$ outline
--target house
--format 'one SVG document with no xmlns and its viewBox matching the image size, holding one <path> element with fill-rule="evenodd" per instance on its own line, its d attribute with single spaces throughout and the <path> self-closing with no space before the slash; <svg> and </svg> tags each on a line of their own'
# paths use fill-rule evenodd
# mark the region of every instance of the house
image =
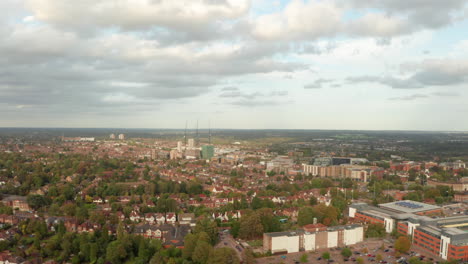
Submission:
<svg viewBox="0 0 468 264">
<path fill-rule="evenodd" d="M 125 216 L 123 212 L 119 211 L 116 213 L 116 214 L 118 218 L 120 221 L 124 221 L 125 220 Z"/>
<path fill-rule="evenodd" d="M 145 216 L 145 220 L 147 223 L 152 225 L 153 224 L 156 222 L 156 219 L 153 213 L 146 213 Z"/>
<path fill-rule="evenodd" d="M 217 219 L 221 221 L 222 222 L 224 222 L 229 221 L 229 217 L 228 217 L 227 213 L 224 213 L 216 212 L 212 214 L 213 219 Z"/>
<path fill-rule="evenodd" d="M 175 224 L 177 220 L 176 214 L 174 213 L 167 213 L 166 216 L 166 223 L 173 224 Z"/>
<path fill-rule="evenodd" d="M 134 210 L 133 210 L 130 215 L 130 217 L 129 217 L 132 222 L 139 222 L 141 219 L 141 215 L 140 217 L 139 213 Z"/>
<path fill-rule="evenodd" d="M 4 251 L 0 253 L 0 264 L 17 264 L 25 262 L 23 261 L 25 260 L 18 256 L 13 256 L 10 251 Z"/>
<path fill-rule="evenodd" d="M 85 222 L 78 226 L 77 232 L 80 233 L 90 233 L 96 231 L 94 230 L 98 230 L 102 227 L 100 225 L 96 223 L 92 223 L 88 221 Z"/>
<path fill-rule="evenodd" d="M 158 224 L 160 225 L 165 223 L 166 221 L 165 215 L 161 213 L 157 213 L 155 219 L 157 223 Z"/>
<path fill-rule="evenodd" d="M 181 213 L 183 214 L 179 214 L 179 224 L 184 225 L 188 225 L 193 224 L 191 223 L 195 221 L 195 215 L 192 213 Z"/>
<path fill-rule="evenodd" d="M 94 197 L 93 199 L 93 203 L 98 204 L 102 204 L 104 202 L 102 198 L 98 197 Z"/>
<path fill-rule="evenodd" d="M 165 239 L 165 235 L 169 232 L 175 228 L 170 225 L 163 225 L 157 226 L 146 224 L 140 224 L 135 227 L 134 232 L 135 234 L 143 236 L 147 238 L 151 238 L 158 239 L 162 240 L 164 242 L 166 238 Z"/>
</svg>

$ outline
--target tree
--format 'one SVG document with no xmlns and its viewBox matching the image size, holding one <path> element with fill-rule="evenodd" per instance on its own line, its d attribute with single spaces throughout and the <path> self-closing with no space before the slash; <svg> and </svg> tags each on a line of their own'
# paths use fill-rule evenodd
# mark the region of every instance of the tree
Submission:
<svg viewBox="0 0 468 264">
<path fill-rule="evenodd" d="M 197 242 L 198 236 L 194 234 L 188 234 L 185 236 L 184 243 L 184 247 L 182 251 L 182 255 L 184 259 L 190 259 L 192 256 L 193 252 L 195 249 Z"/>
<path fill-rule="evenodd" d="M 216 221 L 212 221 L 206 218 L 203 219 L 199 221 L 198 221 L 194 231 L 195 234 L 202 232 L 204 232 L 209 236 L 211 245 L 215 245 L 217 243 L 218 239 L 218 227 Z"/>
<path fill-rule="evenodd" d="M 379 223 L 377 224 L 370 224 L 367 226 L 366 233 L 366 237 L 370 238 L 371 237 L 377 237 L 381 238 L 385 236 L 386 235 L 386 231 L 383 225 Z"/>
<path fill-rule="evenodd" d="M 381 254 L 377 254 L 376 256 L 376 260 L 380 262 L 383 258 Z"/>
<path fill-rule="evenodd" d="M 32 194 L 33 195 L 28 195 L 27 200 L 28 205 L 35 210 L 37 210 L 42 207 L 47 205 L 48 204 L 46 199 L 44 196 L 40 195 L 36 195 Z"/>
<path fill-rule="evenodd" d="M 399 253 L 404 253 L 408 252 L 411 246 L 411 243 L 407 236 L 401 236 L 395 241 L 395 245 L 394 246 L 396 251 L 401 252 Z"/>
<path fill-rule="evenodd" d="M 323 253 L 322 256 L 323 259 L 328 260 L 330 259 L 330 253 L 327 251 Z"/>
<path fill-rule="evenodd" d="M 364 262 L 363 258 L 359 257 L 356 259 L 357 263 L 358 264 L 364 264 Z"/>
<path fill-rule="evenodd" d="M 303 207 L 302 209 L 301 207 L 298 213 L 298 224 L 299 226 L 303 226 L 308 224 L 312 224 L 314 220 L 315 216 L 315 212 L 314 212 L 313 208 L 309 207 Z"/>
<path fill-rule="evenodd" d="M 243 255 L 244 263 L 247 264 L 255 264 L 256 262 L 254 254 L 251 248 L 246 248 L 244 251 L 244 257 Z"/>
<path fill-rule="evenodd" d="M 223 248 L 219 248 L 215 249 L 211 255 L 209 260 L 208 263 L 213 264 L 239 264 L 240 262 L 237 256 L 237 254 L 232 248 L 228 248 L 224 247 Z"/>
<path fill-rule="evenodd" d="M 208 242 L 202 241 L 200 242 L 198 242 L 193 252 L 192 256 L 192 260 L 197 263 L 203 264 L 207 263 L 209 257 L 213 248 L 212 247 Z"/>
<path fill-rule="evenodd" d="M 239 237 L 243 239 L 253 239 L 259 237 L 263 234 L 264 231 L 261 219 L 258 213 L 257 212 L 253 212 L 241 218 L 240 222 Z"/>
<path fill-rule="evenodd" d="M 313 206 L 318 204 L 317 198 L 315 196 L 311 196 L 310 201 L 309 199 L 309 203 L 312 207 Z"/>
<path fill-rule="evenodd" d="M 307 263 L 308 261 L 308 255 L 307 254 L 303 254 L 300 259 L 300 262 L 303 263 Z"/>
<path fill-rule="evenodd" d="M 346 247 L 342 249 L 341 254 L 343 257 L 348 258 L 352 255 L 352 251 L 347 247 Z"/>
<path fill-rule="evenodd" d="M 263 228 L 264 233 L 265 232 L 276 232 L 281 231 L 281 227 L 279 222 L 275 217 L 271 208 L 264 208 L 257 210 L 258 215 L 259 214 Z"/>
</svg>

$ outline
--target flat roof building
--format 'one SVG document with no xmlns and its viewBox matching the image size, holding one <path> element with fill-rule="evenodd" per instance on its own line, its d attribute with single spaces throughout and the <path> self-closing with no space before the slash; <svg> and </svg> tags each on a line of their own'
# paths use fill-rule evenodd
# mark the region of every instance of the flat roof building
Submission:
<svg viewBox="0 0 468 264">
<path fill-rule="evenodd" d="M 382 204 L 376 207 L 363 203 L 352 204 L 349 208 L 349 217 L 361 222 L 372 223 L 379 223 L 384 225 L 386 232 L 389 233 L 395 230 L 402 234 L 411 236 L 414 245 L 418 248 L 425 252 L 433 254 L 447 260 L 451 260 L 468 261 L 468 216 L 443 217 L 427 216 L 435 212 L 440 212 L 441 208 L 437 206 L 407 200 L 402 203 L 397 202 Z"/>
</svg>

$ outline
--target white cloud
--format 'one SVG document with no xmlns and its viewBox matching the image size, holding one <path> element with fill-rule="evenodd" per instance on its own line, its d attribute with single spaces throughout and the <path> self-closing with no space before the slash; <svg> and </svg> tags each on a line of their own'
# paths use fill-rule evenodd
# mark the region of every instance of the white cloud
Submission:
<svg viewBox="0 0 468 264">
<path fill-rule="evenodd" d="M 259 39 L 274 40 L 297 40 L 314 39 L 325 36 L 330 36 L 336 34 L 340 29 L 340 22 L 342 10 L 335 5 L 332 1 L 312 1 L 292 0 L 282 12 L 268 14 L 260 16 L 253 21 L 253 35 Z"/>
</svg>

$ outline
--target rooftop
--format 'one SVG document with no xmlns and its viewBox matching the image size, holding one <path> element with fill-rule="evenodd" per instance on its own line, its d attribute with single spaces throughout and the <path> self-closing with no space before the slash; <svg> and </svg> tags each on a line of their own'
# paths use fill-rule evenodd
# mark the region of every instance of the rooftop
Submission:
<svg viewBox="0 0 468 264">
<path fill-rule="evenodd" d="M 399 201 L 381 204 L 379 204 L 379 207 L 391 210 L 396 212 L 403 213 L 414 213 L 428 211 L 434 210 L 441 209 L 441 207 L 437 206 L 409 200 L 402 200 L 404 201 Z"/>
</svg>

